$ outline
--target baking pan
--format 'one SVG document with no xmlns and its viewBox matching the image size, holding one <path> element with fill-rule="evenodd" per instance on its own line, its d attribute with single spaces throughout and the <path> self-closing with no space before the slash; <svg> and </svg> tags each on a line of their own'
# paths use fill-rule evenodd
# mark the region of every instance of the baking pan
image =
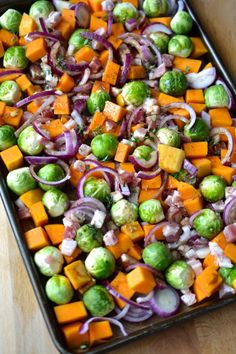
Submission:
<svg viewBox="0 0 236 354">
<path fill-rule="evenodd" d="M 66 354 L 78 353 L 82 351 L 77 350 L 71 351 L 67 349 L 61 332 L 55 318 L 52 305 L 46 297 L 43 286 L 44 282 L 36 268 L 32 257 L 23 240 L 23 231 L 16 214 L 13 202 L 13 197 L 7 189 L 4 178 L 6 174 L 5 168 L 1 164 L 0 179 L 0 194 L 8 217 L 25 266 L 46 324 L 53 342 L 60 353 Z M 117 333 L 111 340 L 89 350 L 85 353 L 95 354 L 102 353 L 109 351 L 134 340 L 157 332 L 161 330 L 197 316 L 203 314 L 231 303 L 236 302 L 236 296 L 232 296 L 221 300 L 216 297 L 203 303 L 197 304 L 189 308 L 185 307 L 179 314 L 167 319 L 161 319 L 156 316 L 143 323 L 137 324 L 131 324 L 125 323 L 126 328 L 130 336 L 124 337 Z M 206 56 L 206 60 L 213 61 L 219 73 L 228 85 L 235 97 L 236 95 L 236 89 L 230 76 L 225 69 L 221 61 L 196 17 L 193 11 L 186 0 L 185 4 L 194 21 L 194 27 L 195 35 L 201 35 L 210 53 Z M 0 14 L 10 8 L 14 8 L 25 12 L 34 1 L 32 0 L 0 0 Z"/>
</svg>

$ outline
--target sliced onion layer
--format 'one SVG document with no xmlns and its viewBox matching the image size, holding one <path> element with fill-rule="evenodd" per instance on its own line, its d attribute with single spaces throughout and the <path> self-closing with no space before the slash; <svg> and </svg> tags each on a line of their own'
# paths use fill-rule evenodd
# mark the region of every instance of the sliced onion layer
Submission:
<svg viewBox="0 0 236 354">
<path fill-rule="evenodd" d="M 216 78 L 216 69 L 213 67 L 209 67 L 211 68 L 204 69 L 198 73 L 190 73 L 186 75 L 187 82 L 189 87 L 195 89 L 204 89 L 208 87 L 213 84 Z"/>
<path fill-rule="evenodd" d="M 146 25 L 142 31 L 142 34 L 147 35 L 148 35 L 154 32 L 162 32 L 167 34 L 170 35 L 172 34 L 172 31 L 166 26 L 165 25 L 158 22 L 154 22 L 150 24 Z"/>
<path fill-rule="evenodd" d="M 167 221 L 163 221 L 165 222 L 161 222 L 154 226 L 149 232 L 145 238 L 144 243 L 145 248 L 150 242 L 152 242 L 153 235 L 155 238 L 155 235 L 156 231 L 165 226 L 169 224 L 169 222 Z"/>
<path fill-rule="evenodd" d="M 129 157 L 129 161 L 137 168 L 143 170 L 149 170 L 153 168 L 157 163 L 158 159 L 158 155 L 157 151 L 152 151 L 150 155 L 151 155 L 150 159 L 147 161 L 143 159 L 139 159 L 133 155 L 130 155 Z"/>
<path fill-rule="evenodd" d="M 222 164 L 229 162 L 231 156 L 234 150 L 234 141 L 232 136 L 230 132 L 225 128 L 221 127 L 219 127 L 211 129 L 210 133 L 210 137 L 212 137 L 219 134 L 225 134 L 228 140 L 228 148 L 227 152 L 225 156 L 221 161 Z"/>
<path fill-rule="evenodd" d="M 90 24 L 90 18 L 91 16 L 89 8 L 87 4 L 83 2 L 79 2 L 75 7 L 75 14 L 76 20 L 78 27 L 83 28 L 88 28 Z"/>
<path fill-rule="evenodd" d="M 39 183 L 41 183 L 50 186 L 57 186 L 62 184 L 67 181 L 70 177 L 70 170 L 68 166 L 64 161 L 58 160 L 57 159 L 57 164 L 61 167 L 62 167 L 65 173 L 65 177 L 63 179 L 56 181 L 47 181 L 39 177 L 35 171 L 35 169 L 40 165 L 38 164 L 34 164 L 30 165 L 30 172 L 33 178 Z"/>
<path fill-rule="evenodd" d="M 145 171 L 140 171 L 137 173 L 137 177 L 142 179 L 144 180 L 148 180 L 152 179 L 156 177 L 160 174 L 162 170 L 160 168 L 154 171 L 149 172 Z"/>
<path fill-rule="evenodd" d="M 89 324 L 93 322 L 107 321 L 119 327 L 121 331 L 124 336 L 128 336 L 128 334 L 125 329 L 122 323 L 115 319 L 110 317 L 92 317 L 84 323 L 83 323 L 81 327 L 80 326 L 79 334 L 85 334 L 89 329 Z"/>
<path fill-rule="evenodd" d="M 234 97 L 232 94 L 232 93 L 228 87 L 223 80 L 224 79 L 219 78 L 218 79 L 215 84 L 218 85 L 222 85 L 227 93 L 229 98 L 229 103 L 228 108 L 231 110 L 235 110 L 236 104 Z"/>
<path fill-rule="evenodd" d="M 158 289 L 154 291 L 154 296 L 151 298 L 150 303 L 152 310 L 158 315 L 163 318 L 166 318 L 174 315 L 178 312 L 180 305 L 180 299 L 179 295 L 176 290 L 171 287 L 168 286 L 161 289 Z"/>
<path fill-rule="evenodd" d="M 15 104 L 15 107 L 19 108 L 37 99 L 41 99 L 47 97 L 47 96 L 51 96 L 60 95 L 55 91 L 57 90 L 45 90 L 47 91 L 38 92 L 19 101 Z"/>
<path fill-rule="evenodd" d="M 236 197 L 233 197 L 226 205 L 223 214 L 224 223 L 227 225 L 228 225 L 232 224 L 236 222 Z"/>
<path fill-rule="evenodd" d="M 177 102 L 173 103 L 166 105 L 161 108 L 163 112 L 167 112 L 171 110 L 172 109 L 178 108 L 185 109 L 190 115 L 190 121 L 188 125 L 189 130 L 191 128 L 192 128 L 196 121 L 196 114 L 193 108 L 189 105 L 185 103 L 180 102 Z"/>
</svg>

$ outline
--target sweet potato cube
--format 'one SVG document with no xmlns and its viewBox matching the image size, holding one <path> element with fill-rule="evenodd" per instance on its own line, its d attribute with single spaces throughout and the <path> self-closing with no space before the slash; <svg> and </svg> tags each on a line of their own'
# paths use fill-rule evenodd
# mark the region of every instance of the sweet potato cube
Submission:
<svg viewBox="0 0 236 354">
<path fill-rule="evenodd" d="M 183 203 L 184 206 L 189 216 L 190 216 L 196 212 L 202 209 L 203 207 L 203 205 L 202 198 L 198 197 L 197 198 L 184 200 Z"/>
<path fill-rule="evenodd" d="M 132 147 L 129 145 L 121 143 L 118 144 L 118 145 L 114 159 L 115 161 L 120 162 L 125 162 L 127 161 L 128 157 L 132 150 Z"/>
<path fill-rule="evenodd" d="M 10 125 L 17 129 L 20 126 L 23 115 L 23 110 L 15 107 L 6 106 L 2 118 L 5 123 Z"/>
<path fill-rule="evenodd" d="M 101 321 L 99 322 L 92 322 L 89 326 L 90 341 L 90 345 L 92 345 L 101 341 L 104 340 L 111 338 L 113 335 L 112 329 L 110 324 L 109 321 Z"/>
<path fill-rule="evenodd" d="M 210 266 L 206 268 L 196 277 L 194 284 L 194 291 L 197 297 L 197 300 L 200 301 L 204 299 L 205 298 L 209 297 L 218 290 L 223 281 L 221 277 L 218 273 L 215 266 Z"/>
<path fill-rule="evenodd" d="M 29 33 L 37 30 L 38 27 L 36 23 L 33 18 L 28 15 L 29 14 L 23 13 L 19 28 L 19 36 L 23 37 L 27 35 Z"/>
<path fill-rule="evenodd" d="M 80 289 L 78 288 L 82 287 L 88 283 L 91 279 L 90 275 L 88 274 L 83 262 L 82 263 L 81 259 L 70 264 L 65 267 L 64 268 L 65 275 L 67 276 L 75 290 Z"/>
<path fill-rule="evenodd" d="M 137 267 L 127 274 L 126 279 L 127 277 L 127 281 L 129 288 L 136 292 L 147 295 L 151 290 L 153 290 L 156 285 L 156 283 L 153 274 L 148 270 L 144 268 L 138 267 Z"/>
<path fill-rule="evenodd" d="M 19 145 L 15 145 L 5 150 L 0 153 L 1 158 L 3 161 L 9 172 L 10 171 L 11 171 L 18 168 L 23 166 L 23 155 L 18 146 Z"/>
<path fill-rule="evenodd" d="M 88 316 L 87 311 L 84 305 L 83 301 L 76 301 L 78 302 L 74 302 L 62 305 L 56 306 L 55 305 L 54 310 L 58 323 L 60 324 L 64 324 L 68 323 L 85 319 Z"/>
<path fill-rule="evenodd" d="M 183 150 L 177 148 L 162 144 L 158 144 L 159 158 L 159 167 L 165 171 L 169 173 L 175 173 L 180 171 L 182 167 L 183 161 L 185 157 L 185 154 Z"/>
<path fill-rule="evenodd" d="M 210 109 L 209 112 L 211 119 L 211 123 L 212 127 L 225 127 L 232 126 L 233 123 L 232 120 L 231 116 L 228 109 L 226 108 L 216 108 L 214 109 Z"/>
<path fill-rule="evenodd" d="M 201 66 L 202 62 L 201 60 L 186 58 L 179 57 L 175 56 L 173 62 L 173 67 L 182 71 L 187 74 L 188 73 L 193 72 L 197 73 L 199 70 Z"/>
<path fill-rule="evenodd" d="M 70 103 L 69 98 L 65 93 L 64 95 L 58 96 L 56 98 L 54 102 L 54 107 L 53 105 L 54 113 L 54 114 L 59 115 L 63 114 L 64 115 L 69 115 L 70 113 Z"/>
<path fill-rule="evenodd" d="M 96 92 L 100 90 L 104 91 L 108 93 L 110 92 L 110 84 L 106 82 L 96 80 L 93 85 L 92 89 L 92 93 Z"/>
<path fill-rule="evenodd" d="M 0 39 L 4 47 L 8 48 L 9 47 L 16 46 L 18 42 L 18 37 L 16 35 L 5 29 L 0 29 Z"/>
<path fill-rule="evenodd" d="M 122 233 L 123 233 L 130 237 L 130 239 L 134 242 L 138 241 L 144 238 L 144 231 L 142 227 L 138 221 L 136 221 L 131 223 L 123 225 L 121 228 Z"/>
<path fill-rule="evenodd" d="M 225 248 L 224 251 L 225 254 L 235 265 L 236 261 L 236 245 L 233 243 L 228 243 Z"/>
<path fill-rule="evenodd" d="M 186 103 L 204 103 L 205 101 L 204 97 L 203 90 L 199 89 L 188 89 L 186 92 Z"/>
<path fill-rule="evenodd" d="M 163 234 L 163 230 L 164 226 L 159 228 L 154 232 L 154 233 L 156 240 L 162 241 L 160 240 L 165 240 L 165 238 Z M 147 224 L 145 225 L 143 225 L 143 229 L 145 234 L 145 238 L 149 233 L 156 225 L 153 225 Z"/>
<path fill-rule="evenodd" d="M 223 231 L 220 233 L 210 241 L 213 242 L 217 243 L 218 246 L 223 250 L 225 249 L 228 243 L 226 240 L 225 236 L 223 232 Z"/>
<path fill-rule="evenodd" d="M 161 175 L 160 175 L 156 176 L 156 177 L 149 180 L 142 180 L 141 183 L 141 188 L 144 190 L 160 188 L 162 183 L 162 180 Z"/>
<path fill-rule="evenodd" d="M 112 61 L 108 61 L 105 68 L 102 79 L 102 81 L 109 83 L 112 85 L 116 85 L 117 80 L 120 68 L 120 65 L 117 64 Z"/>
<path fill-rule="evenodd" d="M 107 118 L 116 122 L 118 122 L 125 116 L 126 112 L 126 110 L 118 105 L 110 101 L 106 101 L 105 106 L 103 112 L 103 113 Z"/>
<path fill-rule="evenodd" d="M 89 347 L 89 342 L 90 344 L 89 337 L 89 331 L 84 334 L 80 334 L 79 332 L 80 328 L 82 325 L 82 323 L 78 322 L 74 322 L 74 323 L 62 326 L 62 331 L 64 335 L 65 340 L 69 349 L 73 349 L 77 348 L 78 350 L 81 346 L 85 345 L 83 346 Z"/>
<path fill-rule="evenodd" d="M 212 173 L 215 175 L 223 177 L 229 185 L 232 184 L 233 178 L 234 173 L 235 175 L 235 169 L 228 166 L 218 165 L 220 166 L 213 167 L 212 169 Z"/>
<path fill-rule="evenodd" d="M 208 153 L 208 143 L 206 142 L 192 142 L 190 143 L 186 143 L 183 145 L 186 158 L 191 158 L 206 157 Z"/>
<path fill-rule="evenodd" d="M 28 191 L 20 196 L 20 200 L 25 204 L 25 206 L 29 208 L 34 204 L 42 200 L 42 197 L 44 193 L 40 188 L 39 188 Z"/>
<path fill-rule="evenodd" d="M 60 32 L 64 40 L 68 40 L 74 29 L 73 25 L 73 21 L 71 22 L 69 22 L 65 20 L 64 21 L 62 17 L 62 19 L 59 23 L 55 28 L 56 30 Z"/>
<path fill-rule="evenodd" d="M 90 18 L 90 31 L 95 31 L 101 28 L 104 28 L 105 31 L 107 31 L 107 22 L 106 22 L 103 20 L 97 17 L 92 14 Z"/>
<path fill-rule="evenodd" d="M 135 292 L 134 290 L 130 289 L 127 282 L 127 278 L 125 274 L 121 272 L 119 272 L 116 277 L 115 277 L 111 283 L 111 286 L 119 293 L 125 297 L 129 299 L 131 299 Z M 120 308 L 122 308 L 125 306 L 125 302 L 115 297 L 115 300 Z"/>
<path fill-rule="evenodd" d="M 158 189 L 149 189 L 147 190 L 141 189 L 139 195 L 139 203 L 143 203 L 142 202 L 147 200 L 152 199 L 152 198 L 158 191 Z"/>
<path fill-rule="evenodd" d="M 200 37 L 190 37 L 193 45 L 193 49 L 191 53 L 190 57 L 195 59 L 200 57 L 208 52 L 208 50 L 204 43 Z"/>
<path fill-rule="evenodd" d="M 201 178 L 211 174 L 211 161 L 209 159 L 205 158 L 200 158 L 198 159 L 192 159 L 191 162 L 194 166 L 198 169 L 197 176 Z"/>
<path fill-rule="evenodd" d="M 75 60 L 79 63 L 83 61 L 89 62 L 90 63 L 94 57 L 97 57 L 97 53 L 91 48 L 87 46 L 85 46 L 80 49 L 74 54 Z"/>
<path fill-rule="evenodd" d="M 31 62 L 35 62 L 40 59 L 47 54 L 47 49 L 45 40 L 41 36 L 41 38 L 36 39 L 28 43 L 27 42 L 26 52 L 26 56 Z"/>
<path fill-rule="evenodd" d="M 62 224 L 47 224 L 49 225 L 45 225 L 44 227 L 53 245 L 57 245 L 61 243 L 62 242 L 65 229 L 64 225 Z"/>
<path fill-rule="evenodd" d="M 18 79 L 17 77 L 16 82 L 20 87 L 23 92 L 25 92 L 32 84 L 31 82 L 25 74 L 21 75 Z"/>
<path fill-rule="evenodd" d="M 39 226 L 43 226 L 47 224 L 48 224 L 48 216 L 46 212 L 45 208 L 41 201 L 38 202 L 30 206 L 29 210 L 33 220 L 36 227 Z"/>
<path fill-rule="evenodd" d="M 50 242 L 48 238 L 47 234 L 43 228 L 41 227 L 37 227 L 25 232 L 24 236 L 26 244 L 30 251 L 36 251 L 46 246 L 50 245 Z"/>
<path fill-rule="evenodd" d="M 128 73 L 127 79 L 131 80 L 138 79 L 144 79 L 146 76 L 146 71 L 144 67 L 145 66 L 136 65 L 135 66 L 131 66 Z"/>
<path fill-rule="evenodd" d="M 129 248 L 128 255 L 134 258 L 138 261 L 141 260 L 142 256 L 142 249 L 140 245 L 139 244 L 134 244 L 130 249 Z"/>
</svg>

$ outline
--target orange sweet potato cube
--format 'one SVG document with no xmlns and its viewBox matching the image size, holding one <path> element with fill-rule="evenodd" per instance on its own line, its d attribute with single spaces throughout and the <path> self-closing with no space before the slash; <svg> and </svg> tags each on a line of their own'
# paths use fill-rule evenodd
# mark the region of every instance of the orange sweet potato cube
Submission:
<svg viewBox="0 0 236 354">
<path fill-rule="evenodd" d="M 116 277 L 115 277 L 111 283 L 111 286 L 119 293 L 125 297 L 129 299 L 131 299 L 135 292 L 134 290 L 130 289 L 127 282 L 127 278 L 125 274 L 121 272 L 119 272 Z M 125 302 L 115 297 L 115 300 L 120 308 L 122 308 L 125 306 Z"/>
<path fill-rule="evenodd" d="M 46 212 L 45 208 L 41 201 L 38 202 L 32 205 L 29 209 L 31 215 L 33 220 L 36 227 L 39 226 L 43 226 L 47 224 L 48 224 L 48 216 Z"/>
<path fill-rule="evenodd" d="M 75 301 L 77 302 L 67 303 L 69 304 L 59 305 L 54 307 L 54 310 L 58 323 L 63 324 L 64 324 L 85 319 L 88 316 L 87 311 L 84 305 L 83 301 Z"/>
<path fill-rule="evenodd" d="M 50 245 L 50 242 L 48 238 L 47 234 L 43 228 L 41 227 L 37 227 L 25 232 L 24 236 L 26 244 L 30 251 L 36 251 L 46 246 Z"/>
<path fill-rule="evenodd" d="M 136 292 L 147 295 L 151 290 L 153 290 L 156 285 L 156 283 L 153 274 L 148 270 L 144 268 L 138 267 L 137 267 L 128 273 L 126 277 L 129 288 Z"/>
<path fill-rule="evenodd" d="M 8 171 L 12 171 L 13 170 L 23 166 L 23 155 L 17 145 L 15 145 L 1 152 L 0 155 L 4 163 L 8 170 Z"/>
</svg>

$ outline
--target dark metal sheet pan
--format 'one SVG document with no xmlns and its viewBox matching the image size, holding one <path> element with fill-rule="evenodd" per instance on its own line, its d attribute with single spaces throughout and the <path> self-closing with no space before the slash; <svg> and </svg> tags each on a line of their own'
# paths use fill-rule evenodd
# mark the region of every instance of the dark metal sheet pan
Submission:
<svg viewBox="0 0 236 354">
<path fill-rule="evenodd" d="M 59 352 L 63 354 L 71 354 L 79 351 L 71 351 L 67 349 L 58 325 L 55 319 L 52 306 L 46 297 L 40 276 L 33 261 L 32 257 L 24 242 L 22 230 L 16 214 L 12 198 L 6 186 L 4 178 L 4 169 L 1 165 L 0 178 L 0 194 L 18 246 L 29 277 L 36 297 L 49 332 L 54 343 Z M 165 328 L 179 324 L 184 321 L 206 313 L 209 311 L 219 308 L 231 303 L 236 302 L 236 297 L 233 296 L 225 299 L 214 298 L 206 302 L 194 306 L 190 308 L 186 308 L 180 313 L 173 317 L 166 319 L 161 319 L 154 317 L 147 322 L 134 325 L 126 325 L 130 336 L 126 337 L 116 336 L 106 343 L 90 349 L 87 353 L 94 354 L 103 353 L 119 347 L 124 344 L 145 336 L 153 334 Z M 195 15 L 194 12 L 189 5 L 187 0 L 184 0 L 185 4 L 195 23 L 195 29 L 196 35 L 200 34 L 209 50 L 209 58 L 217 68 L 221 76 L 229 86 L 236 97 L 236 89 L 230 76 L 225 69 L 224 66 Z M 25 12 L 34 1 L 32 0 L 0 0 L 0 14 L 10 8 L 15 8 Z"/>
</svg>

